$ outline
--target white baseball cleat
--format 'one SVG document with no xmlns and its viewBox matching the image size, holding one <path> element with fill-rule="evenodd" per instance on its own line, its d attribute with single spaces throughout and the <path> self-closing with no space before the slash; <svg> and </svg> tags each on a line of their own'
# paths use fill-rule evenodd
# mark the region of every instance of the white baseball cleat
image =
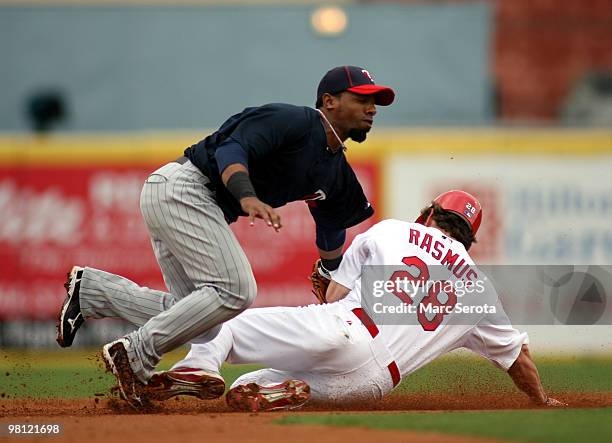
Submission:
<svg viewBox="0 0 612 443">
<path fill-rule="evenodd" d="M 77 331 L 84 322 L 83 314 L 81 313 L 79 295 L 81 280 L 84 268 L 75 265 L 67 275 L 67 280 L 64 285 L 67 295 L 64 301 L 58 317 L 57 332 L 57 336 L 56 340 L 61 347 L 67 347 L 71 346 L 76 335 Z"/>
<path fill-rule="evenodd" d="M 278 385 L 270 386 L 261 386 L 255 383 L 251 383 L 244 385 L 240 385 L 230 389 L 226 396 L 226 402 L 230 408 L 239 411 L 260 412 L 278 410 L 288 410 L 298 408 L 304 405 L 310 398 L 310 387 L 306 382 L 299 380 L 288 380 Z"/>
<path fill-rule="evenodd" d="M 194 368 L 177 368 L 177 369 L 155 373 L 148 382 L 145 388 L 145 395 L 148 399 L 162 401 L 180 395 L 194 396 L 203 400 L 220 398 L 225 391 L 225 381 L 218 373 Z"/>
</svg>

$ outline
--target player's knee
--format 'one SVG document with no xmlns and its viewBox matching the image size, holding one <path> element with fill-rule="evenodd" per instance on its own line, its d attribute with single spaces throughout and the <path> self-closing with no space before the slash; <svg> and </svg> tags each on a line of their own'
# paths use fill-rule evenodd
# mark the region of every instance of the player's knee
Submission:
<svg viewBox="0 0 612 443">
<path fill-rule="evenodd" d="M 241 277 L 241 288 L 245 288 L 241 292 L 244 299 L 244 309 L 248 308 L 254 302 L 257 292 L 257 283 L 251 271 L 248 274 Z"/>
<path fill-rule="evenodd" d="M 253 303 L 255 299 L 255 295 L 256 295 L 255 291 L 246 291 L 242 293 L 241 293 L 239 297 L 238 298 L 239 303 L 236 306 L 236 308 L 242 311 L 248 309 Z"/>
<path fill-rule="evenodd" d="M 236 290 L 234 291 L 234 307 L 239 310 L 244 310 L 250 307 L 254 302 L 257 292 L 257 287 L 255 279 L 249 268 L 248 272 L 239 273 L 236 277 L 235 286 Z"/>
</svg>

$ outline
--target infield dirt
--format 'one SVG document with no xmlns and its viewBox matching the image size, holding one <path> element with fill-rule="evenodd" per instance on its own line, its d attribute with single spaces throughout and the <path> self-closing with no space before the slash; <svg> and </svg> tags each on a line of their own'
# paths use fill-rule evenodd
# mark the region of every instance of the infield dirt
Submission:
<svg viewBox="0 0 612 443">
<path fill-rule="evenodd" d="M 533 408 L 523 395 L 482 395 L 467 394 L 463 395 L 394 395 L 377 402 L 352 404 L 342 406 L 311 403 L 299 411 L 276 413 L 235 413 L 229 411 L 223 400 L 203 401 L 187 398 L 181 398 L 159 403 L 145 412 L 136 412 L 119 400 L 103 398 L 70 400 L 62 399 L 6 399 L 0 402 L 1 423 L 61 423 L 62 435 L 51 440 L 56 441 L 97 443 L 111 441 L 136 443 L 156 441 L 209 442 L 308 442 L 327 443 L 345 441 L 353 443 L 383 441 L 387 442 L 414 441 L 433 443 L 449 441 L 449 435 L 408 431 L 379 430 L 299 425 L 283 426 L 272 423 L 277 419 L 290 414 L 308 414 L 320 412 L 339 414 L 358 411 L 384 413 L 392 411 L 422 411 L 426 413 L 453 410 L 488 410 Z M 567 402 L 572 408 L 586 408 L 612 406 L 612 393 L 556 393 L 555 397 Z M 452 440 L 459 442 L 491 442 L 496 440 L 452 435 Z M 38 441 L 49 436 L 28 437 L 20 436 L 19 442 Z"/>
</svg>

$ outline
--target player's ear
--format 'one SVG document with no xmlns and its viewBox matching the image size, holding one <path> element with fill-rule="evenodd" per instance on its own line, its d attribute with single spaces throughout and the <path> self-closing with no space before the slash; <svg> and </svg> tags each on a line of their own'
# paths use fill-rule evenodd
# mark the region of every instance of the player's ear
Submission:
<svg viewBox="0 0 612 443">
<path fill-rule="evenodd" d="M 338 107 L 339 101 L 339 96 L 333 95 L 329 93 L 324 93 L 321 98 L 322 98 L 322 106 L 323 108 L 328 110 L 332 110 Z"/>
</svg>

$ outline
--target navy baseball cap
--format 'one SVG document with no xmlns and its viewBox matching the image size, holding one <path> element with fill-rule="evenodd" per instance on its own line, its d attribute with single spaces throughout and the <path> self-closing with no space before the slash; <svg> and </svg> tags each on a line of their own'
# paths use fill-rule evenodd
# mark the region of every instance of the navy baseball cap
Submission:
<svg viewBox="0 0 612 443">
<path fill-rule="evenodd" d="M 319 104 L 324 93 L 334 94 L 347 91 L 363 95 L 374 95 L 376 105 L 387 106 L 394 102 L 395 95 L 394 91 L 389 87 L 375 84 L 372 75 L 366 70 L 360 67 L 354 66 L 342 66 L 334 68 L 327 72 L 320 82 L 317 91 L 317 102 Z"/>
</svg>

